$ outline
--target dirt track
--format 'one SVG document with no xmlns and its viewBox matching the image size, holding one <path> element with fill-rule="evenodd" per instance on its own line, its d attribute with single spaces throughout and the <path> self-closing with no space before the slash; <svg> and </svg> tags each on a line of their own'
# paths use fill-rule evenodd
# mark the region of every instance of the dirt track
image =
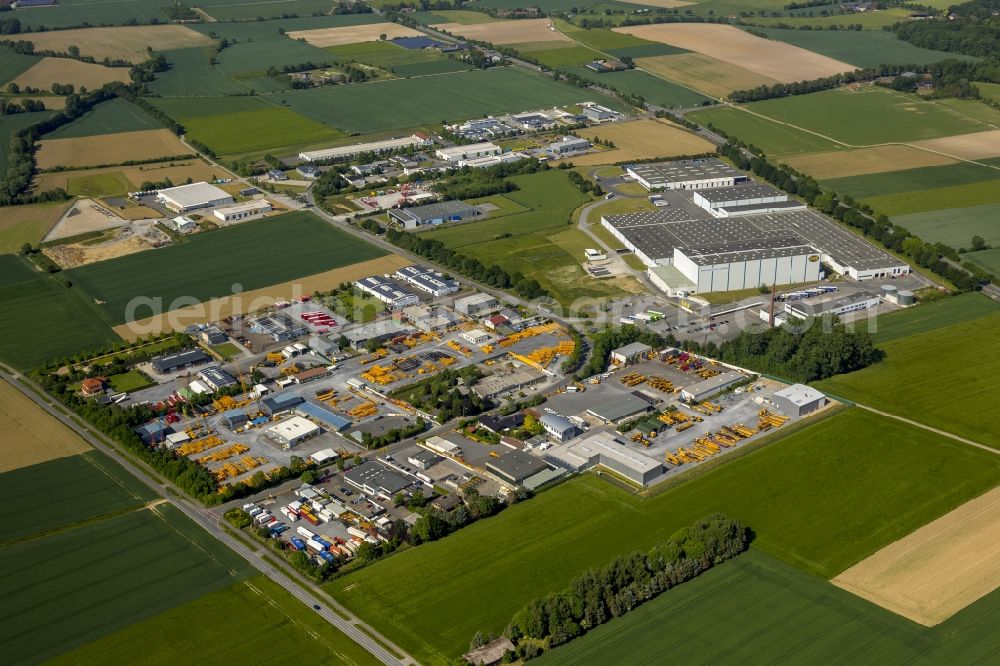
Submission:
<svg viewBox="0 0 1000 666">
<path fill-rule="evenodd" d="M 832 582 L 843 589 L 923 625 L 933 627 L 1000 586 L 1000 487 L 966 503 L 938 519 L 886 547 L 837 576 Z"/>
</svg>

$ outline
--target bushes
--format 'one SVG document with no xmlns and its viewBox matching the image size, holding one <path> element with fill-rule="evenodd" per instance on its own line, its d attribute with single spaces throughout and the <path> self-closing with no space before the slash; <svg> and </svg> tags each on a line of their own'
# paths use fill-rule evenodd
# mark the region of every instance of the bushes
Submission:
<svg viewBox="0 0 1000 666">
<path fill-rule="evenodd" d="M 715 514 L 675 533 L 671 538 L 644 554 L 637 552 L 617 557 L 601 569 L 591 569 L 574 578 L 566 589 L 531 601 L 515 614 L 504 634 L 517 646 L 517 656 L 527 659 L 537 655 L 540 650 L 555 647 L 632 610 L 645 602 L 672 588 L 745 551 L 749 543 L 748 532 L 740 522 Z"/>
</svg>

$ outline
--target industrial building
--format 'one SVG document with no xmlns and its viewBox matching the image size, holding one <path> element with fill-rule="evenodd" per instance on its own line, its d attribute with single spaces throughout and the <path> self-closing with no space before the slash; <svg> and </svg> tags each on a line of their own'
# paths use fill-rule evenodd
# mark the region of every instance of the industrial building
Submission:
<svg viewBox="0 0 1000 666">
<path fill-rule="evenodd" d="M 381 319 L 370 323 L 358 326 L 345 328 L 342 333 L 354 349 L 364 349 L 369 342 L 378 343 L 411 333 L 414 330 L 391 319 Z"/>
<path fill-rule="evenodd" d="M 417 305 L 398 310 L 393 313 L 393 317 L 398 323 L 404 319 L 410 322 L 421 331 L 430 332 L 445 330 L 460 323 L 459 318 L 444 307 L 431 307 L 423 305 Z"/>
<path fill-rule="evenodd" d="M 304 400 L 301 396 L 285 393 L 280 393 L 267 397 L 260 401 L 261 408 L 267 415 L 272 416 L 290 411 L 302 404 Z"/>
<path fill-rule="evenodd" d="M 472 388 L 472 392 L 484 399 L 495 399 L 511 392 L 525 388 L 543 380 L 545 375 L 531 367 L 525 367 L 508 374 L 496 374 L 481 378 Z"/>
<path fill-rule="evenodd" d="M 558 141 L 549 144 L 546 149 L 548 153 L 555 156 L 560 156 L 587 150 L 593 146 L 589 140 L 572 136 L 564 136 Z"/>
<path fill-rule="evenodd" d="M 539 421 L 546 433 L 560 442 L 572 439 L 578 432 L 578 427 L 571 421 L 565 417 L 557 414 L 546 413 L 541 416 Z"/>
<path fill-rule="evenodd" d="M 448 162 L 458 163 L 459 161 L 483 157 L 497 156 L 503 153 L 502 149 L 491 142 L 484 142 L 480 143 L 470 144 L 439 149 L 434 152 L 438 158 Z"/>
<path fill-rule="evenodd" d="M 251 331 L 257 334 L 268 336 L 276 342 L 290 341 L 308 334 L 308 329 L 305 324 L 296 321 L 284 313 L 279 312 L 274 314 L 264 315 L 252 320 L 250 325 Z"/>
<path fill-rule="evenodd" d="M 482 215 L 480 209 L 458 200 L 450 200 L 441 202 L 422 205 L 409 208 L 389 209 L 387 213 L 390 222 L 395 222 L 407 229 L 414 229 L 421 226 L 430 225 L 438 225 L 448 222 L 461 221 Z"/>
<path fill-rule="evenodd" d="M 248 414 L 242 409 L 236 408 L 222 413 L 221 420 L 224 425 L 231 430 L 235 430 L 250 421 Z"/>
<path fill-rule="evenodd" d="M 318 178 L 321 173 L 320 169 L 314 166 L 304 165 L 296 168 L 296 172 L 304 179 L 311 180 Z"/>
<path fill-rule="evenodd" d="M 470 120 L 460 124 L 445 126 L 449 131 L 466 139 L 473 140 L 492 139 L 517 134 L 521 131 L 498 118 L 490 117 Z"/>
<path fill-rule="evenodd" d="M 814 303 L 802 300 L 784 302 L 784 312 L 801 320 L 813 316 L 820 316 L 828 314 L 838 316 L 852 312 L 876 308 L 880 302 L 880 296 L 872 292 L 862 291 L 830 300 Z"/>
<path fill-rule="evenodd" d="M 591 403 L 587 410 L 587 414 L 602 421 L 607 424 L 617 424 L 651 411 L 653 406 L 649 400 L 638 395 L 615 389 L 611 389 L 603 393 L 599 399 Z"/>
<path fill-rule="evenodd" d="M 583 105 L 582 113 L 588 121 L 599 123 L 614 120 L 620 115 L 613 111 L 605 107 L 591 103 Z"/>
<path fill-rule="evenodd" d="M 502 164 L 507 164 L 517 162 L 528 158 L 527 154 L 519 152 L 510 152 L 499 155 L 494 155 L 465 159 L 458 161 L 458 167 L 481 168 L 488 168 Z"/>
<path fill-rule="evenodd" d="M 369 294 L 387 305 L 389 309 L 399 309 L 419 303 L 419 297 L 415 294 L 404 289 L 389 280 L 379 276 L 370 276 L 354 282 L 354 286 L 362 292 Z"/>
<path fill-rule="evenodd" d="M 460 336 L 472 345 L 482 345 L 488 343 L 490 339 L 490 334 L 481 329 L 474 329 L 462 332 Z"/>
<path fill-rule="evenodd" d="M 828 401 L 826 396 L 814 388 L 801 384 L 794 384 L 773 393 L 770 397 L 776 408 L 785 415 L 796 417 L 800 417 L 822 408 Z"/>
<path fill-rule="evenodd" d="M 433 143 L 427 135 L 418 132 L 406 137 L 389 139 L 378 141 L 303 152 L 299 153 L 299 158 L 306 162 L 314 162 L 349 158 L 365 153 L 383 153 L 412 147 L 417 148 L 430 147 Z"/>
<path fill-rule="evenodd" d="M 777 212 L 784 210 L 805 209 L 806 205 L 795 200 L 790 200 L 787 194 L 766 184 L 747 182 L 736 186 L 698 190 L 693 193 L 693 202 L 716 218 Z"/>
<path fill-rule="evenodd" d="M 308 401 L 304 401 L 296 406 L 295 410 L 298 415 L 316 421 L 328 430 L 337 432 L 342 431 L 351 425 L 351 421 L 317 404 Z"/>
<path fill-rule="evenodd" d="M 362 491 L 370 495 L 380 495 L 388 499 L 410 486 L 411 482 L 393 471 L 386 466 L 376 461 L 368 461 L 351 469 L 344 473 L 344 477 L 347 482 Z"/>
<path fill-rule="evenodd" d="M 441 273 L 427 267 L 416 265 L 403 267 L 396 271 L 395 276 L 413 286 L 436 297 L 442 297 L 459 291 L 459 285 L 455 280 L 443 277 Z"/>
<path fill-rule="evenodd" d="M 186 216 L 177 216 L 172 219 L 172 223 L 177 230 L 182 233 L 189 233 L 198 228 L 197 222 Z"/>
<path fill-rule="evenodd" d="M 580 467 L 600 465 L 633 481 L 642 485 L 647 485 L 665 473 L 666 469 L 661 463 L 630 449 L 610 432 L 598 432 L 568 447 L 561 455 L 569 462 L 581 461 Z"/>
<path fill-rule="evenodd" d="M 216 208 L 213 212 L 214 217 L 221 221 L 226 223 L 242 221 L 263 216 L 272 210 L 271 204 L 264 200 L 255 200 L 231 206 Z"/>
<path fill-rule="evenodd" d="M 489 458 L 486 463 L 487 470 L 502 480 L 512 485 L 521 485 L 527 479 L 548 469 L 548 465 L 541 459 L 519 450 L 512 450 L 502 454 L 497 458 Z"/>
<path fill-rule="evenodd" d="M 749 179 L 744 173 L 716 158 L 699 159 L 632 165 L 626 167 L 627 173 L 649 191 L 666 190 L 695 190 L 711 188 L 729 187 L 739 183 L 745 182 Z"/>
<path fill-rule="evenodd" d="M 693 287 L 693 291 L 705 293 L 749 289 L 772 285 L 811 282 L 821 279 L 820 270 L 819 251 L 795 236 L 780 236 L 741 241 L 731 241 L 690 248 L 675 248 L 673 265 Z"/>
<path fill-rule="evenodd" d="M 636 362 L 644 359 L 652 350 L 651 346 L 638 342 L 634 342 L 612 351 L 610 355 L 611 362 L 623 365 Z"/>
<path fill-rule="evenodd" d="M 203 329 L 199 333 L 199 337 L 206 343 L 210 345 L 219 345 L 225 343 L 229 337 L 224 332 L 215 325 L 211 325 Z"/>
<path fill-rule="evenodd" d="M 216 391 L 237 384 L 236 379 L 227 372 L 218 367 L 209 367 L 199 372 L 197 377 L 212 391 Z"/>
<path fill-rule="evenodd" d="M 471 318 L 478 319 L 488 314 L 492 314 L 500 309 L 499 303 L 495 297 L 485 293 L 477 293 L 472 295 L 456 299 L 454 305 L 454 309 L 461 314 Z"/>
<path fill-rule="evenodd" d="M 151 360 L 151 364 L 154 371 L 160 374 L 167 374 L 202 364 L 207 363 L 213 359 L 200 349 L 193 349 L 171 354 L 155 357 Z"/>
<path fill-rule="evenodd" d="M 730 370 L 683 388 L 681 391 L 681 395 L 684 400 L 695 403 L 701 402 L 708 399 L 736 383 L 746 380 L 747 376 L 737 371 Z"/>
<path fill-rule="evenodd" d="M 178 213 L 183 213 L 204 208 L 214 208 L 234 204 L 234 198 L 220 188 L 205 182 L 200 182 L 181 186 L 159 190 L 156 196 L 158 201 L 168 208 Z"/>
<path fill-rule="evenodd" d="M 266 435 L 280 444 L 285 449 L 291 448 L 306 440 L 319 435 L 321 431 L 319 426 L 300 416 L 293 416 L 275 424 L 266 430 Z"/>
</svg>

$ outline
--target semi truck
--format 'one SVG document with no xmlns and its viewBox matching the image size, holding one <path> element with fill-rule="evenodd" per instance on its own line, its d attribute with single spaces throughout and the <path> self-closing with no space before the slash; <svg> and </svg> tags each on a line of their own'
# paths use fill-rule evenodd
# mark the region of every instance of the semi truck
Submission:
<svg viewBox="0 0 1000 666">
<path fill-rule="evenodd" d="M 293 536 L 291 539 L 291 544 L 295 550 L 302 551 L 306 549 L 306 544 L 302 539 Z"/>
</svg>

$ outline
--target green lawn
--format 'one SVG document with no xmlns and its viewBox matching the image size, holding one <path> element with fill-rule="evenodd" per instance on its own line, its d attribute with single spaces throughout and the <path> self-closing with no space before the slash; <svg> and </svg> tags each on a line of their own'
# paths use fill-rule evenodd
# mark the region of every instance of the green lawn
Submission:
<svg viewBox="0 0 1000 666">
<path fill-rule="evenodd" d="M 687 52 L 682 49 L 602 28 L 585 29 L 559 20 L 556 26 L 569 37 L 585 46 L 621 57 L 627 55 L 634 57 L 647 57 L 653 55 L 668 55 Z M 644 55 L 633 55 L 633 53 L 643 53 Z"/>
<path fill-rule="evenodd" d="M 808 574 L 799 571 L 753 547 L 749 551 L 665 593 L 655 599 L 536 660 L 539 666 L 570 664 L 604 665 L 658 663 L 667 654 L 673 663 L 723 663 L 746 664 L 766 662 L 814 664 L 839 662 L 875 664 L 944 663 L 983 663 L 991 661 L 1000 644 L 994 625 L 1000 593 L 994 592 L 935 628 L 924 628 Z"/>
<path fill-rule="evenodd" d="M 43 137 L 47 139 L 76 138 L 122 132 L 160 129 L 164 126 L 140 108 L 120 98 L 115 98 L 98 105 L 73 122 L 63 126 Z"/>
<path fill-rule="evenodd" d="M 0 501 L 4 507 L 5 527 L 0 543 L 18 539 L 137 506 L 153 497 L 148 489 L 138 482 L 114 461 L 98 451 L 91 451 L 77 455 L 56 459 L 0 474 Z M 45 484 L 46 492 L 36 492 L 40 482 Z"/>
<path fill-rule="evenodd" d="M 0 304 L 5 316 L 0 317 L 0 358 L 22 369 L 31 368 L 48 359 L 72 355 L 78 352 L 95 349 L 120 340 L 100 318 L 84 293 L 75 287 L 68 289 L 49 276 L 33 270 L 19 257 L 4 254 L 0 259 Z"/>
<path fill-rule="evenodd" d="M 753 115 L 738 108 L 720 107 L 703 111 L 698 111 L 688 115 L 693 121 L 706 125 L 712 125 L 745 142 L 757 147 L 774 156 L 784 156 L 804 153 L 821 152 L 843 149 L 845 147 L 827 139 Z"/>
<path fill-rule="evenodd" d="M 129 392 L 138 390 L 153 385 L 151 381 L 136 370 L 131 370 L 124 373 L 111 375 L 107 378 L 113 391 L 118 392 Z"/>
<path fill-rule="evenodd" d="M 227 21 L 279 17 L 290 14 L 296 14 L 300 16 L 308 16 L 315 12 L 328 12 L 331 8 L 330 0 L 269 0 L 250 2 L 243 0 L 199 0 L 198 5 L 217 21 Z"/>
<path fill-rule="evenodd" d="M 928 139 L 951 135 L 991 130 L 1000 124 L 1000 110 L 992 109 L 978 102 L 966 100 L 953 100 L 947 103 L 923 99 L 917 96 L 876 87 L 867 87 L 857 91 L 838 89 L 747 104 L 748 109 L 768 117 L 804 128 L 852 145 L 866 145 Z"/>
<path fill-rule="evenodd" d="M 995 83 L 977 82 L 975 84 L 979 89 L 983 97 L 1000 103 L 1000 84 Z"/>
<path fill-rule="evenodd" d="M 248 564 L 197 526 L 172 506 L 164 504 L 152 509 L 142 509 L 39 539 L 0 547 L 0 583 L 4 590 L 4 612 L 0 620 L 0 644 L 9 663 L 39 662 L 235 582 L 249 574 Z M 35 487 L 49 484 L 45 477 L 36 477 Z"/>
<path fill-rule="evenodd" d="M 976 235 L 983 237 L 989 244 L 1000 245 L 1000 226 L 997 222 L 1000 218 L 1000 203 L 982 205 L 960 205 L 955 208 L 945 208 L 907 215 L 900 215 L 894 218 L 893 222 L 902 226 L 914 234 L 930 242 L 940 241 L 955 248 L 971 248 L 971 236 Z"/>
<path fill-rule="evenodd" d="M 879 316 L 876 321 L 877 330 L 871 335 L 878 346 L 898 338 L 926 333 L 960 323 L 977 319 L 999 312 L 1000 304 L 980 292 L 971 292 L 930 302 L 888 314 Z"/>
<path fill-rule="evenodd" d="M 212 347 L 212 350 L 221 355 L 224 359 L 228 360 L 240 355 L 243 353 L 234 343 L 228 342 Z"/>
<path fill-rule="evenodd" d="M 887 355 L 883 361 L 859 371 L 817 382 L 816 386 L 822 390 L 992 446 L 1000 448 L 1000 433 L 990 406 L 996 404 L 996 377 L 1000 369 L 1000 355 L 991 352 L 1000 348 L 1000 312 L 934 330 L 896 338 L 879 345 Z"/>
<path fill-rule="evenodd" d="M 373 666 L 380 663 L 373 656 L 336 629 L 268 578 L 257 576 L 211 593 L 110 634 L 58 657 L 50 663 L 59 664 L 156 664 L 189 662 L 195 654 L 210 662 L 210 656 L 223 658 L 231 663 L 272 663 L 285 662 L 341 664 L 345 666 Z"/>
<path fill-rule="evenodd" d="M 234 285 L 240 285 L 243 291 L 249 291 L 382 256 L 384 251 L 333 227 L 311 213 L 304 211 L 197 235 L 170 247 L 125 256 L 65 271 L 68 278 L 102 304 L 97 306 L 109 320 L 120 323 L 153 315 L 149 308 L 161 307 L 167 312 L 181 303 L 199 302 L 232 294 Z M 143 296 L 150 304 L 128 316 L 129 303 L 136 296 Z M 275 257 L 275 242 L 289 243 L 287 256 L 284 260 Z M 171 274 L 172 280 L 161 279 L 164 274 Z"/>
<path fill-rule="evenodd" d="M 963 55 L 921 48 L 899 39 L 892 32 L 874 31 L 809 31 L 760 27 L 754 27 L 753 31 L 765 34 L 771 39 L 788 43 L 859 67 L 876 67 L 883 64 L 929 64 L 952 58 L 966 59 Z"/>
<path fill-rule="evenodd" d="M 1000 482 L 1000 459 L 991 454 L 855 408 L 821 421 L 648 500 L 639 499 L 590 474 L 574 479 L 442 540 L 401 553 L 327 585 L 333 595 L 424 663 L 444 663 L 464 651 L 476 630 L 499 632 L 526 601 L 564 587 L 572 577 L 589 567 L 602 566 L 618 554 L 645 549 L 702 516 L 717 510 L 743 521 L 754 530 L 756 547 L 804 570 L 829 577 Z M 426 574 L 443 562 L 461 563 L 448 569 L 445 584 L 429 584 Z"/>
<path fill-rule="evenodd" d="M 624 93 L 641 96 L 648 102 L 666 107 L 677 108 L 686 108 L 700 105 L 710 98 L 681 85 L 666 81 L 641 70 L 630 70 L 618 72 L 597 73 L 585 67 L 572 67 L 567 70 L 587 80 L 616 89 Z"/>
<path fill-rule="evenodd" d="M 476 70 L 418 79 L 395 79 L 355 85 L 334 86 L 289 93 L 283 96 L 291 109 L 318 122 L 330 124 L 350 132 L 363 133 L 471 118 L 484 115 L 520 111 L 525 109 L 574 104 L 583 101 L 594 101 L 620 110 L 622 106 L 596 93 L 553 81 L 546 77 L 513 67 L 502 67 L 488 70 Z M 408 99 L 408 104 L 399 104 L 400 99 Z"/>
</svg>

